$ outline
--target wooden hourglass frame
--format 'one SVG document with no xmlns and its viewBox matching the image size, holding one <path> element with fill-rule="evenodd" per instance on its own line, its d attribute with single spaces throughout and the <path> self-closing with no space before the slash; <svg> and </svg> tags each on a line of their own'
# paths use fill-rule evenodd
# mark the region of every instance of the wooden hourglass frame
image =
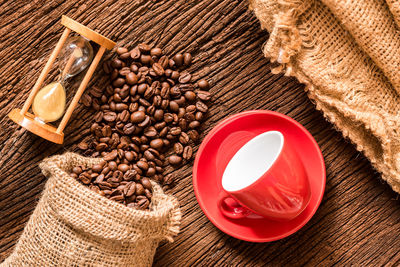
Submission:
<svg viewBox="0 0 400 267">
<path fill-rule="evenodd" d="M 65 29 L 56 46 L 50 56 L 38 79 L 34 85 L 22 109 L 13 109 L 8 115 L 13 121 L 33 133 L 45 139 L 58 144 L 62 144 L 64 139 L 64 134 L 63 132 L 70 118 L 91 78 L 106 49 L 111 49 L 115 46 L 114 42 L 83 25 L 66 16 L 62 15 L 61 22 Z M 100 47 L 88 68 L 70 104 L 67 108 L 57 128 L 49 124 L 35 120 L 35 115 L 28 112 L 37 93 L 41 89 L 46 77 L 51 69 L 71 31 L 73 31 L 93 42 L 97 43 Z M 64 66 L 64 71 L 71 66 Z"/>
</svg>

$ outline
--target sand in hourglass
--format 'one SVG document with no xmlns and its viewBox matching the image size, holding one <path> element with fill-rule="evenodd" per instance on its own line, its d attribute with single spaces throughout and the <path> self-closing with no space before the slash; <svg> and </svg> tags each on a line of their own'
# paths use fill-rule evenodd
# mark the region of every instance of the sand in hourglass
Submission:
<svg viewBox="0 0 400 267">
<path fill-rule="evenodd" d="M 41 120 L 45 122 L 50 122 L 55 121 L 63 115 L 65 107 L 66 101 L 66 94 L 62 84 L 58 82 L 54 82 L 47 85 L 40 90 L 35 97 L 32 105 L 32 109 L 35 115 Z"/>
</svg>

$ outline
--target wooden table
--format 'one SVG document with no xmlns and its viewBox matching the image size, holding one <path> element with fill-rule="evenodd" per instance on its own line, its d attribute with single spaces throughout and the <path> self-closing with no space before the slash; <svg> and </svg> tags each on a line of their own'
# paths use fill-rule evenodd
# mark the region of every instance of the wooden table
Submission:
<svg viewBox="0 0 400 267">
<path fill-rule="evenodd" d="M 327 122 L 308 99 L 303 87 L 295 79 L 271 74 L 268 61 L 261 53 L 262 45 L 268 37 L 268 33 L 262 30 L 256 18 L 247 8 L 247 2 L 238 0 L 170 1 L 114 1 L 110 0 L 100 1 L 3 1 L 0 5 L 0 213 L 0 262 L 10 254 L 37 202 L 46 180 L 38 168 L 38 163 L 45 157 L 72 149 L 81 139 L 89 134 L 88 129 L 94 114 L 81 106 L 74 112 L 71 123 L 66 128 L 66 137 L 64 145 L 55 145 L 26 132 L 10 121 L 6 115 L 12 108 L 21 107 L 28 93 L 61 33 L 60 16 L 65 14 L 93 28 L 122 45 L 132 46 L 142 41 L 163 46 L 168 55 L 172 55 L 179 51 L 190 51 L 195 58 L 191 71 L 195 78 L 205 77 L 211 81 L 214 101 L 210 114 L 203 128 L 205 134 L 219 121 L 227 116 L 241 111 L 255 109 L 269 109 L 289 115 L 304 125 L 316 139 L 322 150 L 326 162 L 327 174 L 326 192 L 319 210 L 309 223 L 297 233 L 277 242 L 260 244 L 245 242 L 231 237 L 218 230 L 204 215 L 198 205 L 191 184 L 191 166 L 183 167 L 176 172 L 180 176 L 172 193 L 179 198 L 183 211 L 182 230 L 173 244 L 163 243 L 159 248 L 155 257 L 155 266 L 205 266 L 318 265 L 346 264 L 373 265 L 395 265 L 400 263 L 399 245 L 400 209 L 398 197 L 380 178 L 365 158 Z"/>
</svg>

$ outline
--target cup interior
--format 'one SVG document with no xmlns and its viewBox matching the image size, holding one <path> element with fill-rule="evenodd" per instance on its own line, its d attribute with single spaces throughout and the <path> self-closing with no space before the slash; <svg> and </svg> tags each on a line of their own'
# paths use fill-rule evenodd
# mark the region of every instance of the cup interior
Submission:
<svg viewBox="0 0 400 267">
<path fill-rule="evenodd" d="M 278 157 L 282 150 L 284 142 L 284 136 L 278 131 L 268 131 L 257 136 L 250 140 L 242 147 L 238 151 L 229 162 L 223 174 L 222 181 L 223 189 L 229 192 L 241 190 L 257 181 L 264 173 L 268 171 Z"/>
</svg>

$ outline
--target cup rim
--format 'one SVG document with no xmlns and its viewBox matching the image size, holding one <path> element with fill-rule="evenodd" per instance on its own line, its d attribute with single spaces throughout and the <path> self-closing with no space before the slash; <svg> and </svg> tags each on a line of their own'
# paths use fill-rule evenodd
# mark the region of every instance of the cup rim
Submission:
<svg viewBox="0 0 400 267">
<path fill-rule="evenodd" d="M 284 135 L 279 131 L 275 130 L 271 130 L 262 133 L 254 137 L 244 144 L 234 155 L 230 160 L 225 168 L 221 181 L 222 189 L 227 192 L 230 193 L 238 193 L 246 190 L 260 182 L 261 178 L 271 169 L 272 169 L 280 157 L 282 153 L 284 145 L 285 145 L 285 140 Z M 280 140 L 280 146 L 273 160 L 272 164 L 270 164 L 262 174 L 252 182 L 249 184 L 236 190 L 227 190 L 224 186 L 224 182 L 223 184 L 225 173 L 230 163 L 235 157 L 239 152 L 247 146 L 249 146 L 256 142 L 260 139 L 265 137 L 266 135 L 276 134 L 279 136 Z"/>
</svg>

